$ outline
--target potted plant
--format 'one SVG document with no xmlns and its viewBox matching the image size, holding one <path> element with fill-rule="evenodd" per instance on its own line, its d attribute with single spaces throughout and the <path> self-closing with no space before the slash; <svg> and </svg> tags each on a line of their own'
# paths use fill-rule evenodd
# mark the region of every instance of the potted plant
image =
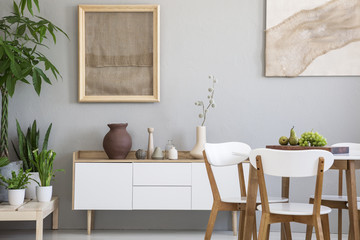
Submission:
<svg viewBox="0 0 360 240">
<path fill-rule="evenodd" d="M 8 200 L 10 205 L 19 205 L 23 203 L 24 202 L 25 194 L 25 189 L 30 179 L 31 174 L 29 169 L 25 171 L 21 168 L 18 173 L 17 175 L 15 171 L 11 171 L 11 177 L 7 178 L 2 175 L 0 175 L 0 184 L 4 186 L 8 189 Z"/>
<path fill-rule="evenodd" d="M 36 199 L 36 190 L 37 182 L 40 182 L 39 175 L 37 167 L 33 163 L 34 155 L 33 151 L 37 151 L 38 153 L 39 145 L 40 132 L 37 128 L 37 123 L 35 119 L 32 125 L 27 128 L 26 134 L 22 131 L 18 121 L 16 120 L 17 131 L 18 141 L 18 148 L 16 148 L 14 142 L 12 142 L 13 147 L 17 157 L 22 161 L 24 170 L 31 169 L 32 178 L 26 189 L 25 193 L 25 197 L 31 199 Z M 50 124 L 46 132 L 42 145 L 42 150 L 47 150 L 48 144 L 48 140 L 51 132 L 52 124 Z"/>
<path fill-rule="evenodd" d="M 8 98 L 13 96 L 17 83 L 22 82 L 27 84 L 31 81 L 36 93 L 40 96 L 42 81 L 51 84 L 49 76 L 51 74 L 56 78 L 61 75 L 57 69 L 45 55 L 40 50 L 48 47 L 48 42 L 56 43 L 56 32 L 61 32 L 68 38 L 67 34 L 48 20 L 42 17 L 34 15 L 35 7 L 40 13 L 39 0 L 20 0 L 18 4 L 13 0 L 13 11 L 11 15 L 0 18 L 0 87 L 2 103 L 1 108 L 1 126 L 0 149 L 0 156 L 8 156 Z M 29 11 L 29 16 L 26 15 L 25 9 Z"/>
<path fill-rule="evenodd" d="M 55 172 L 60 171 L 65 171 L 62 169 L 53 170 L 53 163 L 56 156 L 56 153 L 52 150 L 47 150 L 43 149 L 39 154 L 37 150 L 33 151 L 34 156 L 33 163 L 38 170 L 40 182 L 38 182 L 39 187 L 38 185 L 36 188 L 37 201 L 42 202 L 48 202 L 51 200 L 52 194 L 52 188 L 51 181 L 54 176 Z"/>
</svg>

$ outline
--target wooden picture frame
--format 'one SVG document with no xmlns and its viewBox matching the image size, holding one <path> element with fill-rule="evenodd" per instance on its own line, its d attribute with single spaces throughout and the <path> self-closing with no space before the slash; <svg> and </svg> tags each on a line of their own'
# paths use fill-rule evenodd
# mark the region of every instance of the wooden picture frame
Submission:
<svg viewBox="0 0 360 240">
<path fill-rule="evenodd" d="M 79 5 L 78 9 L 79 19 L 79 102 L 160 102 L 159 54 L 159 11 L 160 7 L 157 5 Z"/>
</svg>

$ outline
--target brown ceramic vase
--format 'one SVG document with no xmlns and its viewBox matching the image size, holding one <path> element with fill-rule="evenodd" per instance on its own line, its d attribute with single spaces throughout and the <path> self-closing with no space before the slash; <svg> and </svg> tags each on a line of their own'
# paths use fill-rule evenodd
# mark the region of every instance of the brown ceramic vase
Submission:
<svg viewBox="0 0 360 240">
<path fill-rule="evenodd" d="M 120 123 L 118 124 L 108 124 L 109 128 L 110 128 L 109 132 L 105 135 L 103 142 L 103 147 L 105 151 L 109 158 L 110 159 L 125 159 L 130 150 L 132 145 L 132 141 L 131 137 L 125 128 L 129 125 L 126 123 Z"/>
</svg>

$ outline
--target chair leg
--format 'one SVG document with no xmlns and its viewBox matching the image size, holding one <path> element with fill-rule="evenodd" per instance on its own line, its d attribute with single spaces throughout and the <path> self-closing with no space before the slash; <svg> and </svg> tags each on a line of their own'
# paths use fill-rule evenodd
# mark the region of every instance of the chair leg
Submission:
<svg viewBox="0 0 360 240">
<path fill-rule="evenodd" d="M 311 225 L 307 225 L 306 232 L 306 240 L 311 240 L 312 236 L 312 234 L 313 226 Z"/>
<path fill-rule="evenodd" d="M 288 222 L 284 222 L 286 223 L 282 223 L 284 227 L 283 226 L 284 231 L 284 235 L 286 240 L 292 240 L 292 237 L 290 223 Z"/>
<path fill-rule="evenodd" d="M 206 231 L 204 240 L 210 240 L 213 230 L 216 219 L 219 209 L 217 205 L 213 204 L 213 206 L 210 215 Z"/>
<path fill-rule="evenodd" d="M 266 239 L 269 240 L 270 234 L 270 226 L 272 225 L 268 224 L 267 235 Z"/>
<path fill-rule="evenodd" d="M 258 239 L 261 240 L 267 240 L 269 227 L 268 226 L 270 222 L 269 221 L 269 214 L 265 213 L 263 213 L 261 219 L 260 223 L 259 234 Z"/>
<path fill-rule="evenodd" d="M 326 215 L 322 215 L 321 218 L 323 230 L 324 238 L 326 240 L 330 240 L 330 233 L 329 222 L 329 218 L 328 214 L 324 214 Z"/>
<path fill-rule="evenodd" d="M 243 240 L 244 225 L 245 221 L 245 211 L 240 211 L 239 221 L 238 236 L 238 240 Z"/>
<path fill-rule="evenodd" d="M 257 230 L 256 219 L 256 215 L 254 215 L 254 219 L 253 232 L 253 240 L 257 240 Z"/>
<path fill-rule="evenodd" d="M 232 211 L 232 226 L 233 236 L 236 236 L 237 234 L 237 211 Z"/>
<path fill-rule="evenodd" d="M 320 216 L 316 216 L 314 220 L 314 225 L 315 229 L 316 237 L 317 240 L 325 240 L 324 238 L 323 229 L 321 221 L 321 217 Z"/>
<path fill-rule="evenodd" d="M 338 211 L 338 240 L 342 240 L 342 209 L 339 208 Z"/>
</svg>

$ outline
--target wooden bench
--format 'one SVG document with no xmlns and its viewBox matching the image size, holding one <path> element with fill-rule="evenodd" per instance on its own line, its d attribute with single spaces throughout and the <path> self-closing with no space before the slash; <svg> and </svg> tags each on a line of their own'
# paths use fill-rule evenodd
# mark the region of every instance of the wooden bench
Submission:
<svg viewBox="0 0 360 240">
<path fill-rule="evenodd" d="M 52 229 L 58 229 L 58 197 L 53 197 L 50 202 L 41 202 L 25 200 L 24 204 L 18 206 L 14 206 L 10 205 L 6 202 L 0 203 L 0 221 L 36 221 L 36 240 L 43 240 L 43 219 L 49 215 L 49 214 L 53 213 L 52 220 Z"/>
</svg>

